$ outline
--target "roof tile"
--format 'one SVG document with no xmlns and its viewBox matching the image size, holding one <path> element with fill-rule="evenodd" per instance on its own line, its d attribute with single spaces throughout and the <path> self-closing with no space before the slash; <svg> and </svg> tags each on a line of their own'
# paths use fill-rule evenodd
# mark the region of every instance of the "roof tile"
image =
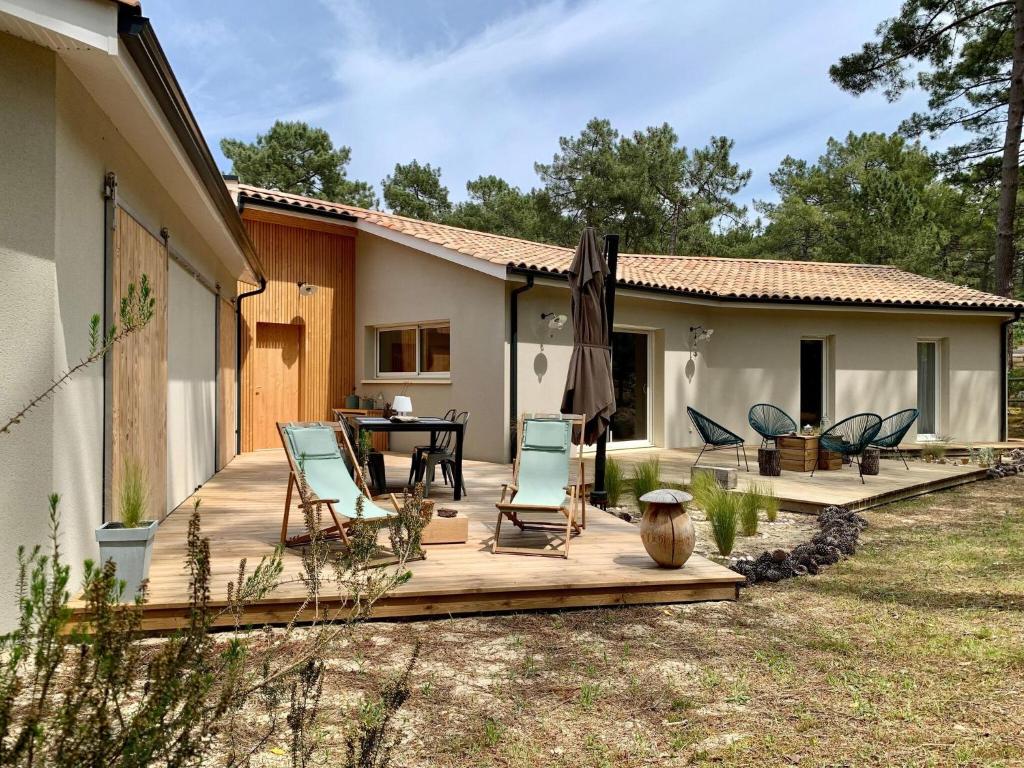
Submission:
<svg viewBox="0 0 1024 768">
<path fill-rule="evenodd" d="M 829 262 L 810 262 L 694 256 L 672 256 L 637 254 L 619 254 L 619 284 L 662 290 L 710 299 L 896 306 L 931 306 L 972 309 L 1016 310 L 1024 308 L 1021 302 L 886 266 Z M 254 201 L 264 200 L 312 212 L 340 213 L 498 265 L 531 271 L 565 274 L 573 257 L 573 249 L 471 230 L 240 184 L 238 194 Z"/>
</svg>

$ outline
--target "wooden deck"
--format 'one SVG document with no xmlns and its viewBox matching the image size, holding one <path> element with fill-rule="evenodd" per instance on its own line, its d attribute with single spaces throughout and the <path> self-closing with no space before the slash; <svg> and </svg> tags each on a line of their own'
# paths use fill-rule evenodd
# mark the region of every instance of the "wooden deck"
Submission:
<svg viewBox="0 0 1024 768">
<path fill-rule="evenodd" d="M 899 460 L 881 459 L 879 476 L 866 476 L 862 485 L 855 465 L 832 471 L 816 471 L 814 475 L 784 471 L 779 477 L 769 478 L 759 476 L 756 463 L 757 447 L 747 446 L 747 457 L 750 462 L 750 471 L 738 470 L 738 491 L 744 491 L 752 483 L 769 481 L 780 500 L 781 508 L 788 511 L 817 514 L 827 505 L 840 505 L 858 511 L 983 479 L 987 471 L 974 465 L 940 464 L 910 461 L 908 471 Z M 639 462 L 657 456 L 660 460 L 663 480 L 688 483 L 691 469 L 699 451 L 695 449 L 635 449 L 615 451 L 608 454 L 623 465 L 628 476 L 630 467 Z M 736 467 L 735 454 L 727 450 L 704 455 L 700 463 L 705 466 Z M 588 477 L 592 475 L 592 468 L 588 465 Z"/>
<path fill-rule="evenodd" d="M 412 579 L 375 605 L 374 617 L 406 617 L 627 604 L 736 599 L 739 575 L 695 554 L 681 570 L 659 569 L 644 551 L 636 526 L 593 508 L 588 509 L 587 530 L 572 540 L 569 559 L 490 554 L 490 546 L 501 483 L 510 481 L 510 466 L 466 461 L 467 496 L 459 503 L 451 502 L 451 490 L 436 482 L 431 495 L 443 506 L 456 508 L 471 521 L 469 543 L 427 547 L 427 560 L 411 563 Z M 278 539 L 288 471 L 282 450 L 267 450 L 240 455 L 200 489 L 203 534 L 211 539 L 214 600 L 223 600 L 227 584 L 235 576 L 240 558 L 247 558 L 251 568 L 261 556 L 271 552 Z M 156 537 L 150 574 L 150 598 L 145 611 L 144 626 L 151 631 L 178 627 L 184 620 L 188 582 L 183 570 L 186 532 L 192 501 L 183 504 L 161 524 Z M 288 583 L 248 613 L 247 619 L 253 623 L 289 622 L 306 593 L 301 584 Z M 401 483 L 408 474 L 408 456 L 387 455 L 389 480 Z M 300 554 L 294 549 L 285 554 L 285 578 L 299 573 Z M 521 541 L 541 548 L 548 543 L 538 537 Z M 301 516 L 292 511 L 293 533 L 301 526 Z"/>
</svg>

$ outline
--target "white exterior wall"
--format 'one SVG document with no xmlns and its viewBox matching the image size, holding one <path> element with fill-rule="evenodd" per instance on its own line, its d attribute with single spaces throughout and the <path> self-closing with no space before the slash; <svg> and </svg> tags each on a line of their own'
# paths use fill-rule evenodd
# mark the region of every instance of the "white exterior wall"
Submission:
<svg viewBox="0 0 1024 768">
<path fill-rule="evenodd" d="M 684 412 L 688 404 L 755 443 L 760 440 L 747 424 L 747 409 L 757 401 L 777 404 L 797 419 L 799 412 L 800 338 L 830 336 L 834 348 L 835 372 L 831 414 L 833 420 L 862 411 L 874 411 L 883 416 L 917 404 L 916 341 L 942 339 L 939 432 L 961 441 L 993 441 L 999 438 L 999 316 L 981 316 L 964 313 L 937 313 L 852 311 L 812 307 L 792 309 L 782 307 L 744 308 L 666 300 L 626 293 L 617 297 L 615 330 L 649 330 L 652 334 L 652 400 L 653 444 L 664 447 L 687 447 L 701 444 Z M 519 412 L 558 410 L 572 347 L 572 324 L 552 333 L 539 315 L 546 312 L 570 314 L 568 289 L 540 284 L 519 296 Z M 715 330 L 711 340 L 689 351 L 689 327 L 701 325 Z"/>
<path fill-rule="evenodd" d="M 174 261 L 169 264 L 167 368 L 168 375 L 167 422 L 167 509 L 174 509 L 215 473 L 216 429 L 216 297 Z"/>
<path fill-rule="evenodd" d="M 362 231 L 356 239 L 355 369 L 357 391 L 371 396 L 383 391 L 388 401 L 404 390 L 411 398 L 416 415 L 442 415 L 448 408 L 471 411 L 465 446 L 465 457 L 498 462 L 505 458 L 507 439 L 507 363 L 505 281 Z M 375 327 L 384 325 L 409 324 L 446 320 L 451 324 L 451 374 L 449 379 L 375 379 Z M 415 433 L 408 435 L 392 435 L 391 449 L 402 451 L 425 442 L 427 434 Z"/>
<path fill-rule="evenodd" d="M 0 390 L 0 418 L 5 420 L 56 375 L 88 353 L 88 320 L 93 313 L 102 313 L 104 276 L 104 175 L 115 171 L 122 200 L 152 229 L 168 228 L 176 250 L 231 294 L 236 284 L 143 161 L 125 141 L 59 57 L 50 51 L 0 32 L 0 137 L 0 184 L 6 192 L 0 198 L 0 369 L 5 372 Z M 15 575 L 14 548 L 46 541 L 46 496 L 51 490 L 62 494 L 61 537 L 66 561 L 73 567 L 72 588 L 77 588 L 83 559 L 98 557 L 93 531 L 102 522 L 103 476 L 103 370 L 100 363 L 81 373 L 50 402 L 0 438 L 0 522 L 6 535 L 0 558 L 0 589 L 10 596 Z M 10 599 L 0 599 L 0 627 L 6 627 L 14 616 Z"/>
</svg>

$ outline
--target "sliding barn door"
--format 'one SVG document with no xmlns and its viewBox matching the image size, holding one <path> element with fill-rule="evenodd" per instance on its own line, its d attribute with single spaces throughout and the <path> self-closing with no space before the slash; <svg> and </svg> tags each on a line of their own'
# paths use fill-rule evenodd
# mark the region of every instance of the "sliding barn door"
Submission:
<svg viewBox="0 0 1024 768">
<path fill-rule="evenodd" d="M 116 208 L 112 266 L 113 308 L 118 307 L 130 283 L 139 284 L 143 273 L 148 276 L 156 302 L 154 318 L 144 329 L 127 337 L 116 345 L 111 355 L 111 435 L 109 519 L 119 520 L 118 500 L 126 461 L 136 461 L 144 473 L 149 487 L 150 518 L 160 520 L 166 515 L 167 477 L 165 438 L 167 423 L 167 250 L 164 242 L 152 234 L 122 208 Z"/>
<path fill-rule="evenodd" d="M 168 269 L 167 350 L 167 419 L 166 442 L 167 487 L 166 502 L 168 510 L 174 510 L 215 473 L 217 392 L 217 296 L 172 259 Z"/>
</svg>

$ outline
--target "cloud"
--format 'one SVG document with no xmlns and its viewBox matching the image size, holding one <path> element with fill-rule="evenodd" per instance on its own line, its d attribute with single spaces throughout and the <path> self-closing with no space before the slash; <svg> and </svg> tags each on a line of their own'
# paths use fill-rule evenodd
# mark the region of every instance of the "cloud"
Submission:
<svg viewBox="0 0 1024 768">
<path fill-rule="evenodd" d="M 454 199 L 462 198 L 466 180 L 493 172 L 524 188 L 537 184 L 532 163 L 551 159 L 559 136 L 576 134 L 591 116 L 607 117 L 623 133 L 668 121 L 688 145 L 704 144 L 712 134 L 735 138 L 737 159 L 755 172 L 743 200 L 771 195 L 768 174 L 787 153 L 814 160 L 830 135 L 843 136 L 850 130 L 892 131 L 920 100 L 915 96 L 893 106 L 875 93 L 854 99 L 829 81 L 827 66 L 872 37 L 874 26 L 897 8 L 896 0 L 725 4 L 712 1 L 523 0 L 518 3 L 368 3 L 351 0 L 324 0 L 295 14 L 277 4 L 240 4 L 181 16 L 179 5 L 165 5 L 175 44 L 175 68 L 185 61 L 184 85 L 212 145 L 224 135 L 250 138 L 277 119 L 305 119 L 325 126 L 338 143 L 352 146 L 351 176 L 377 183 L 399 162 L 415 159 L 441 166 Z"/>
</svg>

